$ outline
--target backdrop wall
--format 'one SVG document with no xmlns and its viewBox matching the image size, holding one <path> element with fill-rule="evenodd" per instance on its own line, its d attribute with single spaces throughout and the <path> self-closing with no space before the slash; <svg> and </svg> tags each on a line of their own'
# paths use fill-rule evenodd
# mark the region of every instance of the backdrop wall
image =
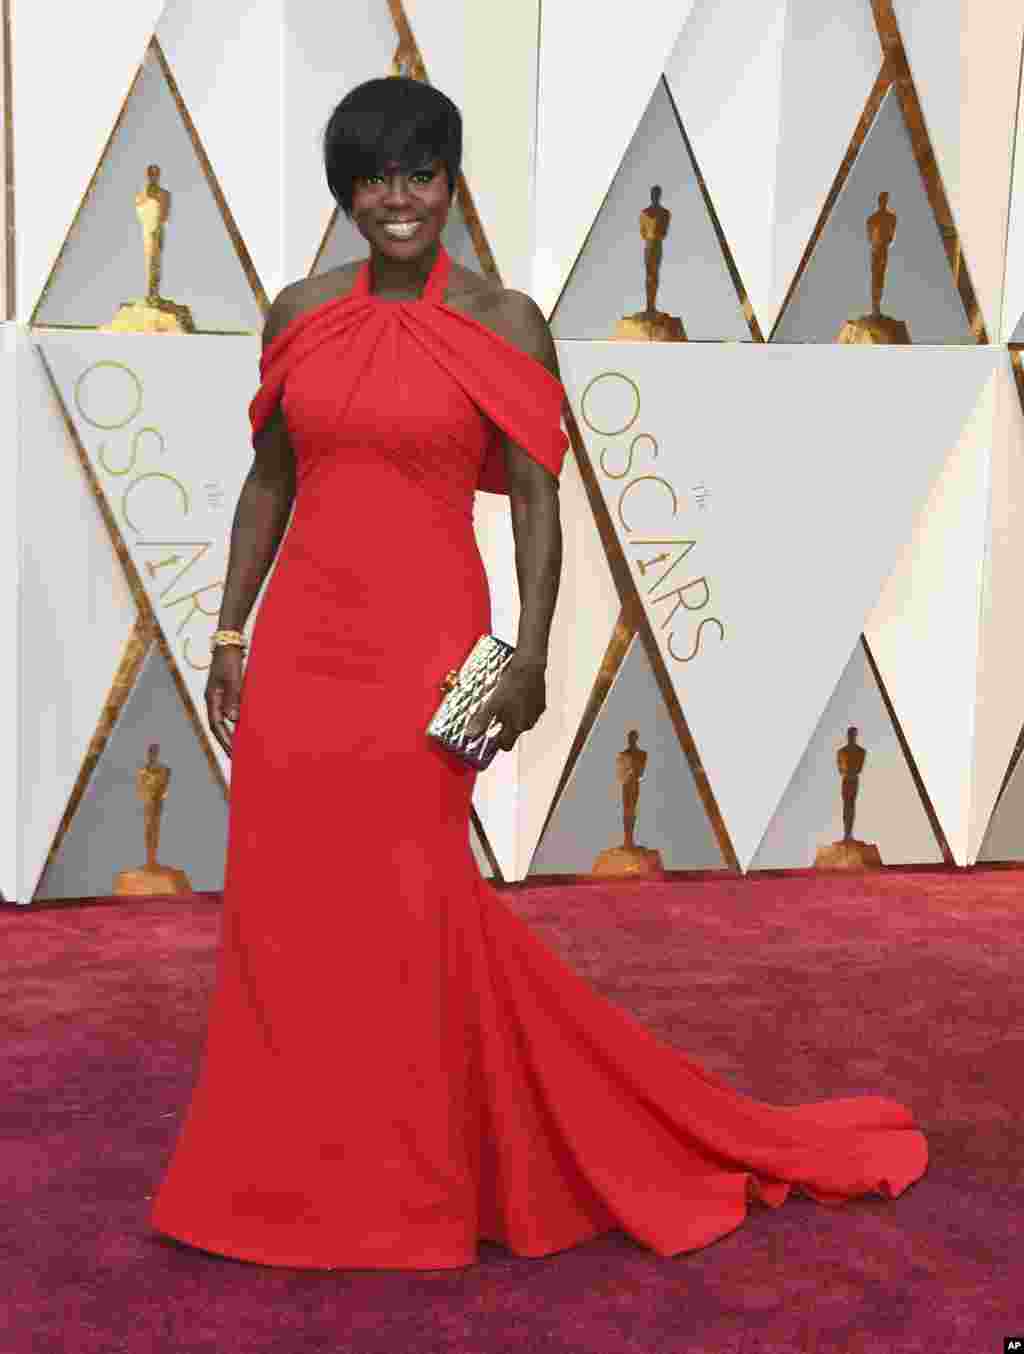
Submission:
<svg viewBox="0 0 1024 1354">
<path fill-rule="evenodd" d="M 380 0 L 333 8 L 287 0 L 151 1 L 4 0 L 2 199 L 0 398 L 0 894 L 16 902 L 109 893 L 114 873 L 142 860 L 142 814 L 133 779 L 153 741 L 172 773 L 160 854 L 202 889 L 221 886 L 230 766 L 205 730 L 203 691 L 235 499 L 251 461 L 246 410 L 256 385 L 262 315 L 283 284 L 362 254 L 362 241 L 336 210 L 323 178 L 318 137 L 334 103 L 357 81 L 401 69 L 431 80 L 459 102 L 465 118 L 464 180 L 444 238 L 453 256 L 538 299 L 557 339 L 572 447 L 560 482 L 565 566 L 552 632 L 546 715 L 478 780 L 470 840 L 482 871 L 499 878 L 584 875 L 624 831 L 616 761 L 632 729 L 645 752 L 636 835 L 673 870 L 803 868 L 843 829 L 836 753 L 852 724 L 867 755 L 857 792 L 857 830 L 891 864 L 1024 859 L 1024 773 L 1017 768 L 1024 714 L 1018 637 L 1024 474 L 1024 189 L 1020 77 L 1024 16 L 1019 7 L 899 0 L 769 0 L 697 0 L 635 13 L 565 0 L 487 6 L 456 0 Z M 170 196 L 160 293 L 191 309 L 195 335 L 112 334 L 99 331 L 147 282 L 135 201 L 152 163 Z M 493 593 L 495 632 L 514 639 L 518 606 L 508 502 L 478 494 L 474 524 Z M 872 311 L 872 235 L 886 325 L 852 324 Z M 646 313 L 652 279 L 660 329 Z"/>
</svg>

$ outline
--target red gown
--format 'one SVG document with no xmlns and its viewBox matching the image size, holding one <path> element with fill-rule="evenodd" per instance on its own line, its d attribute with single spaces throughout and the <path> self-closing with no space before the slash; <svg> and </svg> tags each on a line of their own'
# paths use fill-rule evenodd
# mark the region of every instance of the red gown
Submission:
<svg viewBox="0 0 1024 1354">
<path fill-rule="evenodd" d="M 561 384 L 534 359 L 442 301 L 450 262 L 442 248 L 420 300 L 394 303 L 372 295 L 365 262 L 353 290 L 294 319 L 266 349 L 251 417 L 256 432 L 281 401 L 299 469 L 295 513 L 254 627 L 235 742 L 221 946 L 198 1081 L 150 1219 L 155 1230 L 206 1250 L 263 1264 L 315 1268 L 447 1268 L 473 1264 L 479 1238 L 499 1242 L 521 1256 L 543 1256 L 619 1228 L 661 1256 L 700 1248 L 740 1226 L 752 1196 L 778 1207 L 794 1187 L 825 1205 L 873 1191 L 895 1197 L 926 1171 L 927 1142 L 903 1104 L 870 1095 L 781 1108 L 743 1096 L 602 997 L 526 927 L 477 871 L 467 829 L 475 773 L 424 734 L 444 677 L 491 622 L 488 588 L 471 521 L 475 488 L 506 493 L 502 449 L 505 433 L 557 475 L 565 452 Z"/>
</svg>

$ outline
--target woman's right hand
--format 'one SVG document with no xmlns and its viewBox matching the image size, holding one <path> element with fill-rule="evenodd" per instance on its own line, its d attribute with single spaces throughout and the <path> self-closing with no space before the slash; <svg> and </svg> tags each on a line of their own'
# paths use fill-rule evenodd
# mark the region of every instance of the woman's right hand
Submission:
<svg viewBox="0 0 1024 1354">
<path fill-rule="evenodd" d="M 243 670 L 243 650 L 237 645 L 219 645 L 214 648 L 205 694 L 209 726 L 218 742 L 230 758 L 232 750 L 233 727 L 239 716 Z"/>
</svg>

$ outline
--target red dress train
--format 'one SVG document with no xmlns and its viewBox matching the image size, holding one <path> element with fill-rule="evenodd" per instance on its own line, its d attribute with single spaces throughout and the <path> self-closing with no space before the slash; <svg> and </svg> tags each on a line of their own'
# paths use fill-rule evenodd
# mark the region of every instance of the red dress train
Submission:
<svg viewBox="0 0 1024 1354">
<path fill-rule="evenodd" d="M 504 492 L 504 434 L 557 474 L 568 442 L 559 425 L 563 388 L 537 361 L 442 301 L 450 263 L 442 249 L 420 300 L 394 303 L 371 295 L 365 262 L 352 292 L 296 318 L 266 349 L 251 414 L 255 433 L 281 402 L 299 467 L 295 513 L 254 627 L 234 748 L 221 949 L 198 1080 L 151 1217 L 153 1229 L 200 1248 L 249 1261 L 296 1267 L 441 1268 L 473 1264 L 479 1239 L 496 1240 L 520 1255 L 542 1256 L 618 1228 L 663 1256 L 702 1247 L 740 1226 L 752 1194 L 777 1207 L 794 1187 L 825 1205 L 873 1191 L 895 1197 L 927 1169 L 927 1142 L 904 1105 L 871 1095 L 779 1108 L 742 1095 L 603 998 L 532 933 L 479 874 L 467 837 L 474 772 L 424 735 L 444 675 L 490 624 L 489 590 L 473 532 L 473 491 Z"/>
</svg>

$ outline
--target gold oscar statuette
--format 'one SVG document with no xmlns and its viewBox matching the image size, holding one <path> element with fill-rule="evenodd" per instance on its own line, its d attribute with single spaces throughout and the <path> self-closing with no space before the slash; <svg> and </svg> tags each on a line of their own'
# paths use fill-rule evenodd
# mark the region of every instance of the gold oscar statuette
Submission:
<svg viewBox="0 0 1024 1354">
<path fill-rule="evenodd" d="M 681 319 L 656 309 L 656 300 L 664 240 L 670 225 L 671 213 L 661 202 L 662 187 L 655 185 L 651 188 L 651 202 L 639 215 L 640 231 L 644 244 L 646 309 L 624 317 L 618 322 L 613 338 L 622 340 L 643 341 L 686 341 L 687 337 Z"/>
<path fill-rule="evenodd" d="M 136 792 L 143 805 L 147 858 L 146 865 L 121 871 L 114 877 L 114 895 L 150 895 L 187 894 L 192 892 L 188 877 L 184 870 L 158 864 L 157 857 L 161 815 L 171 776 L 170 768 L 158 762 L 159 744 L 150 744 L 146 762 L 136 773 Z"/>
<path fill-rule="evenodd" d="M 897 216 L 888 206 L 889 194 L 884 191 L 879 194 L 878 209 L 867 218 L 867 231 L 870 248 L 872 310 L 870 314 L 850 319 L 843 325 L 837 336 L 837 342 L 841 344 L 911 344 L 911 339 L 907 323 L 882 314 L 881 304 L 889 252 L 896 230 Z"/>
<path fill-rule="evenodd" d="M 627 737 L 627 746 L 616 755 L 616 779 L 621 788 L 623 808 L 624 840 L 623 845 L 606 848 L 597 856 L 591 873 L 596 876 L 648 875 L 657 877 L 664 872 L 659 851 L 635 844 L 634 838 L 640 783 L 645 771 L 648 753 L 638 747 L 638 730 L 629 730 Z"/>
<path fill-rule="evenodd" d="M 153 333 L 195 333 L 195 328 L 189 307 L 160 296 L 160 285 L 164 228 L 169 212 L 171 194 L 159 184 L 160 166 L 152 164 L 147 167 L 147 184 L 135 197 L 136 212 L 142 229 L 147 288 L 145 297 L 123 303 L 110 323 L 99 327 L 100 332 L 117 333 L 130 332 Z"/>
<path fill-rule="evenodd" d="M 883 864 L 877 845 L 860 841 L 853 836 L 855 809 L 860 777 L 866 757 L 866 750 L 857 744 L 858 729 L 850 727 L 847 734 L 847 742 L 837 750 L 837 766 L 841 777 L 844 835 L 842 840 L 822 846 L 817 852 L 814 864 L 817 869 L 847 870 L 879 869 Z"/>
</svg>

